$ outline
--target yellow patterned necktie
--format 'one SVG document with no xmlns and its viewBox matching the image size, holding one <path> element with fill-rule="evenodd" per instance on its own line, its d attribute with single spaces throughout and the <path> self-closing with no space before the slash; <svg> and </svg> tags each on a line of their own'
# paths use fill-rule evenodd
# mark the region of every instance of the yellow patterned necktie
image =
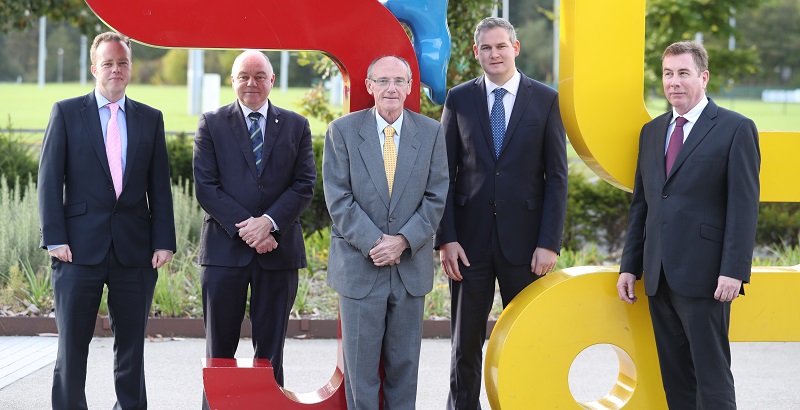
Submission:
<svg viewBox="0 0 800 410">
<path fill-rule="evenodd" d="M 385 127 L 383 131 L 385 136 L 384 147 L 384 162 L 390 197 L 391 198 L 397 159 L 397 151 L 395 141 L 394 142 L 395 129 L 390 125 Z"/>
</svg>

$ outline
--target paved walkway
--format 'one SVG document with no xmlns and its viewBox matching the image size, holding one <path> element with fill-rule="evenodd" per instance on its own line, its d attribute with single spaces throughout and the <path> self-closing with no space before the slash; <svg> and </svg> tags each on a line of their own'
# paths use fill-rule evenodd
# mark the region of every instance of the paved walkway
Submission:
<svg viewBox="0 0 800 410">
<path fill-rule="evenodd" d="M 733 343 L 734 375 L 736 379 L 739 410 L 775 410 L 800 409 L 800 343 Z M 153 339 L 145 342 L 149 409 L 163 410 L 199 409 L 202 391 L 200 358 L 204 355 L 204 339 Z M 44 410 L 49 408 L 56 337 L 0 337 L 0 410 Z M 287 389 L 297 392 L 314 391 L 329 379 L 335 366 L 336 340 L 292 340 L 287 340 L 285 377 Z M 590 401 L 601 397 L 609 391 L 618 370 L 614 354 L 607 345 L 589 348 L 576 360 L 570 372 L 570 386 L 577 400 Z M 423 339 L 417 410 L 443 410 L 448 387 L 449 339 Z M 97 337 L 91 344 L 87 382 L 87 396 L 90 409 L 109 409 L 114 403 L 112 376 L 113 339 Z M 250 341 L 241 341 L 238 357 L 252 356 Z M 486 396 L 482 394 L 483 408 L 489 408 Z"/>
</svg>

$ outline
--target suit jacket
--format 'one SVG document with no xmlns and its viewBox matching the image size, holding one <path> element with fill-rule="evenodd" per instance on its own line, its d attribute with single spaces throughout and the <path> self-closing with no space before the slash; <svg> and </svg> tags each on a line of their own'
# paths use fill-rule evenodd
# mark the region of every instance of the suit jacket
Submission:
<svg viewBox="0 0 800 410">
<path fill-rule="evenodd" d="M 312 200 L 316 174 L 309 123 L 307 119 L 294 112 L 279 108 L 269 103 L 263 146 L 262 167 L 260 174 L 256 168 L 249 131 L 238 101 L 231 104 L 201 115 L 195 139 L 193 164 L 196 196 L 205 213 L 200 242 L 199 261 L 201 265 L 236 267 L 247 266 L 255 257 L 262 268 L 274 270 L 296 269 L 307 266 L 302 231 L 298 218 Z M 280 244 L 275 250 L 260 255 L 239 237 L 235 224 L 254 216 L 258 217 L 267 213 L 275 222 L 280 230 L 273 234 Z"/>
<path fill-rule="evenodd" d="M 519 265 L 530 264 L 534 249 L 541 246 L 559 253 L 566 212 L 567 188 L 566 138 L 559 110 L 557 91 L 522 74 L 518 92 L 507 128 L 499 158 L 495 158 L 484 77 L 479 77 L 451 89 L 445 103 L 442 120 L 446 136 L 450 181 L 446 207 L 436 240 L 437 245 L 458 241 L 464 249 L 469 260 L 478 260 L 490 246 L 492 225 L 495 220 L 501 247 L 504 255 L 511 263 Z"/>
<path fill-rule="evenodd" d="M 370 292 L 379 274 L 387 274 L 390 267 L 376 267 L 368 255 L 372 247 L 382 234 L 394 235 L 403 234 L 411 246 L 403 252 L 397 269 L 407 291 L 414 296 L 422 296 L 431 291 L 433 284 L 433 254 L 432 239 L 442 214 L 447 190 L 447 176 L 445 142 L 440 123 L 405 109 L 402 127 L 392 196 L 390 198 L 375 115 L 375 108 L 352 113 L 333 121 L 329 126 L 325 140 L 323 167 L 325 200 L 333 221 L 328 267 L 327 284 L 345 297 L 360 299 Z"/>
<path fill-rule="evenodd" d="M 170 176 L 162 112 L 126 97 L 125 109 L 128 141 L 122 191 L 117 200 L 110 172 L 95 94 L 92 92 L 84 96 L 60 101 L 54 104 L 43 141 L 38 180 L 38 196 L 43 248 L 47 245 L 68 244 L 73 255 L 73 263 L 80 265 L 96 265 L 105 257 L 113 242 L 116 256 L 122 265 L 130 267 L 150 267 L 154 249 L 176 251 L 176 245 Z"/>
<path fill-rule="evenodd" d="M 627 234 L 620 271 L 634 273 L 639 279 L 644 272 L 646 294 L 652 297 L 656 292 L 662 267 L 670 288 L 680 295 L 692 297 L 713 297 L 719 275 L 749 281 L 758 212 L 760 155 L 757 130 L 753 121 L 735 112 L 721 108 L 710 100 L 693 127 L 677 157 L 669 176 L 665 175 L 665 140 L 672 113 L 667 112 L 644 125 L 640 134 L 639 153 L 633 195 L 628 222 Z"/>
</svg>

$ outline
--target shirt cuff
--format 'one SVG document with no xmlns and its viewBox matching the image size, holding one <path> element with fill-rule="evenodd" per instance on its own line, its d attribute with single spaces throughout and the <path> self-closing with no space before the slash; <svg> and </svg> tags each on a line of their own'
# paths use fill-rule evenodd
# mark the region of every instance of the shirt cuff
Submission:
<svg viewBox="0 0 800 410">
<path fill-rule="evenodd" d="M 275 222 L 273 218 L 266 214 L 263 214 L 262 216 L 267 218 L 268 219 L 272 222 L 273 228 L 271 231 L 272 232 L 280 231 L 278 226 Z"/>
</svg>

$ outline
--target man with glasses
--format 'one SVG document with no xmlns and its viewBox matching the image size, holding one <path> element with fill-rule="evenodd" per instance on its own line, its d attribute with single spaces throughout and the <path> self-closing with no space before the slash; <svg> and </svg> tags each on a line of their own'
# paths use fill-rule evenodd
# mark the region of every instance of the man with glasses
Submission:
<svg viewBox="0 0 800 410">
<path fill-rule="evenodd" d="M 447 172 L 443 131 L 439 122 L 404 109 L 404 102 L 412 88 L 411 71 L 407 62 L 399 57 L 389 56 L 376 59 L 369 67 L 365 84 L 375 101 L 375 107 L 347 115 L 332 122 L 326 134 L 323 164 L 325 200 L 333 221 L 329 258 L 327 282 L 339 295 L 344 361 L 345 388 L 348 408 L 362 410 L 379 409 L 381 381 L 377 370 L 382 360 L 386 373 L 383 389 L 383 409 L 415 409 L 418 369 L 425 295 L 433 289 L 433 255 L 432 238 L 443 211 L 447 189 Z"/>
<path fill-rule="evenodd" d="M 248 286 L 251 294 L 249 304 L 255 358 L 269 358 L 277 382 L 283 386 L 283 351 L 289 316 L 298 289 L 298 269 L 307 266 L 302 232 L 299 217 L 312 200 L 316 174 L 309 123 L 306 118 L 275 106 L 268 99 L 275 77 L 269 59 L 261 51 L 249 50 L 239 55 L 232 64 L 231 81 L 238 100 L 231 104 L 201 115 L 195 139 L 193 167 L 197 200 L 205 211 L 199 250 L 207 358 L 233 358 L 238 346 L 241 326 L 247 306 Z"/>
</svg>

